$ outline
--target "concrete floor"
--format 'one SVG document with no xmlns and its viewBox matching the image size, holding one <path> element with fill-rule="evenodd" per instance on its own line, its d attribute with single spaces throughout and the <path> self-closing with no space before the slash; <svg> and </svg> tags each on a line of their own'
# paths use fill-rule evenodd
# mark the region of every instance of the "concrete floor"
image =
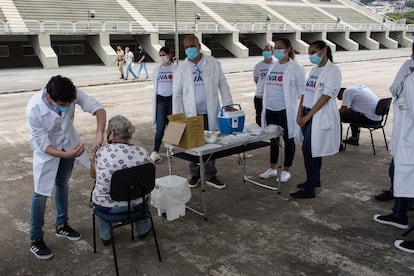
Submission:
<svg viewBox="0 0 414 276">
<path fill-rule="evenodd" d="M 390 159 L 380 132 L 374 133 L 377 155 L 373 155 L 368 131 L 362 130 L 360 147 L 349 146 L 346 151 L 323 159 L 322 184 L 315 199 L 291 200 L 287 193 L 297 190 L 295 185 L 306 180 L 301 150 L 298 144 L 290 182 L 282 185 L 281 194 L 242 182 L 236 155 L 217 160 L 218 176 L 228 187 L 222 191 L 207 186 L 209 218 L 206 222 L 199 216 L 188 211 L 184 217 L 170 222 L 153 211 L 163 261 L 159 264 L 151 235 L 144 240 L 130 242 L 128 228 L 116 230 L 118 255 L 121 275 L 357 275 L 414 275 L 414 256 L 395 249 L 393 243 L 404 231 L 375 223 L 372 218 L 375 213 L 389 214 L 393 202 L 375 202 L 372 196 L 389 187 L 388 166 Z M 115 67 L 92 66 L 80 66 L 48 70 L 35 68 L 0 70 L 0 140 L 1 164 L 0 177 L 0 275 L 91 275 L 114 274 L 114 267 L 111 248 L 98 243 L 98 254 L 93 254 L 91 211 L 87 206 L 92 182 L 86 169 L 76 166 L 70 182 L 70 225 L 82 233 L 82 240 L 74 242 L 57 238 L 54 234 L 54 209 L 53 198 L 49 199 L 44 230 L 46 243 L 54 253 L 54 258 L 47 261 L 38 260 L 29 251 L 29 217 L 31 196 L 33 192 L 32 167 L 32 153 L 27 142 L 28 135 L 25 120 L 25 106 L 29 98 L 55 73 L 70 77 L 84 91 L 98 99 L 106 107 L 109 117 L 119 114 L 126 116 L 135 124 L 137 131 L 132 141 L 152 151 L 154 131 L 151 120 L 152 81 L 120 81 Z M 367 84 L 381 97 L 388 97 L 388 88 L 398 69 L 409 55 L 410 49 L 376 51 L 340 52 L 333 54 L 343 73 L 343 86 L 359 83 Z M 252 57 L 245 59 L 221 59 L 236 103 L 240 103 L 246 112 L 246 125 L 253 122 L 253 85 L 251 69 L 261 58 Z M 257 175 L 268 167 L 268 148 L 248 152 L 248 174 Z M 78 110 L 76 126 L 84 141 L 90 147 L 94 133 L 94 118 Z M 180 160 L 173 160 L 174 173 L 188 178 L 188 164 Z M 193 188 L 190 206 L 201 208 L 200 188 Z M 157 177 L 168 175 L 167 161 L 157 165 Z M 297 61 L 310 69 L 306 55 L 299 55 Z M 392 113 L 386 129 L 387 138 L 392 132 Z M 409 212 L 409 222 L 413 222 L 414 214 Z M 268 184 L 275 185 L 274 180 L 265 180 Z M 149 65 L 150 72 L 154 64 Z"/>
</svg>

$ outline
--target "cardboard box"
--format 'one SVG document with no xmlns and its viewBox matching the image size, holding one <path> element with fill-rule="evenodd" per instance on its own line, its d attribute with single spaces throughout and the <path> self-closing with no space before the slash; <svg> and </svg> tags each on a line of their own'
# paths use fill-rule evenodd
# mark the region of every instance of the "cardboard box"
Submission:
<svg viewBox="0 0 414 276">
<path fill-rule="evenodd" d="M 191 117 L 185 117 L 184 113 L 168 115 L 169 123 L 165 131 L 163 140 L 165 143 L 175 145 L 187 149 L 205 145 L 204 132 L 204 119 L 202 115 Z"/>
</svg>

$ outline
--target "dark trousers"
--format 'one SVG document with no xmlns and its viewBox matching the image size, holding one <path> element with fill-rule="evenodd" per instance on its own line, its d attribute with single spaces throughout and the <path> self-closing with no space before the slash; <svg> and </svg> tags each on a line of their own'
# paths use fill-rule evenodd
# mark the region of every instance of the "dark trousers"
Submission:
<svg viewBox="0 0 414 276">
<path fill-rule="evenodd" d="M 312 117 L 305 125 L 302 129 L 303 134 L 304 138 L 302 145 L 302 149 L 307 178 L 306 183 L 303 190 L 307 193 L 314 193 L 316 184 L 320 182 L 320 172 L 322 164 L 322 157 L 312 157 L 311 138 L 312 121 Z M 309 112 L 309 109 L 304 108 L 303 116 Z M 322 140 L 318 142 L 323 142 Z"/>
<path fill-rule="evenodd" d="M 168 123 L 168 120 L 167 115 L 173 114 L 172 113 L 172 96 L 166 97 L 158 95 L 157 94 L 156 101 L 156 131 L 155 136 L 154 151 L 159 152 L 162 141 L 162 139 L 164 135 L 164 131 Z"/>
<path fill-rule="evenodd" d="M 363 113 L 356 112 L 351 110 L 350 112 L 341 112 L 340 115 L 341 122 L 346 123 L 350 123 L 351 129 L 352 137 L 359 139 L 359 127 L 355 126 L 355 124 L 377 124 L 378 122 L 379 121 L 374 121 L 365 116 Z M 342 137 L 342 124 L 341 126 L 341 139 Z"/>
<path fill-rule="evenodd" d="M 254 99 L 254 105 L 256 113 L 256 118 L 255 116 L 256 122 L 260 127 L 261 125 L 261 114 L 263 109 L 262 100 L 264 99 L 255 96 Z"/>
<path fill-rule="evenodd" d="M 216 177 L 217 171 L 217 170 L 215 166 L 215 160 L 210 160 L 204 163 L 205 167 L 205 180 L 209 180 Z M 190 166 L 189 164 L 191 176 L 200 176 L 200 167 L 198 163 L 196 162 L 190 162 Z M 209 129 L 208 121 L 208 117 L 207 114 L 203 114 L 204 122 L 204 129 L 207 130 Z"/>
<path fill-rule="evenodd" d="M 393 214 L 396 218 L 405 219 L 407 218 L 407 212 L 410 205 L 412 206 L 413 199 L 411 198 L 396 197 L 394 200 L 394 205 L 392 209 L 393 210 Z M 394 170 L 394 162 L 392 158 L 389 168 L 389 175 L 391 182 L 391 191 L 393 190 Z"/>
<path fill-rule="evenodd" d="M 295 153 L 295 143 L 293 138 L 288 139 L 288 127 L 287 123 L 286 110 L 277 111 L 273 111 L 266 109 L 266 121 L 267 125 L 272 124 L 278 125 L 282 127 L 284 131 L 283 139 L 285 144 L 284 159 L 284 167 L 291 167 L 292 165 Z M 279 149 L 280 137 L 271 140 L 270 151 L 270 164 L 277 164 L 279 156 Z"/>
</svg>

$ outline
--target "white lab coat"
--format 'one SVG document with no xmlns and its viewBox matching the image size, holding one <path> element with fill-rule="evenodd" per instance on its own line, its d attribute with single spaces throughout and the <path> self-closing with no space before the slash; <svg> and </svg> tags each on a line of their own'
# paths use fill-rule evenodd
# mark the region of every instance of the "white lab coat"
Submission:
<svg viewBox="0 0 414 276">
<path fill-rule="evenodd" d="M 218 93 L 219 91 L 222 105 L 229 105 L 233 103 L 231 93 L 226 79 L 220 63 L 213 57 L 205 55 L 204 58 L 205 59 L 202 73 L 204 77 L 206 94 L 209 130 L 219 130 L 218 118 L 217 117 L 221 107 Z M 193 76 L 193 70 L 194 64 L 186 58 L 176 69 L 173 74 L 173 114 L 180 113 L 185 113 L 186 117 L 196 116 L 197 115 Z"/>
<path fill-rule="evenodd" d="M 158 83 L 157 79 L 160 68 L 161 65 L 159 65 L 155 67 L 153 71 L 153 87 L 154 85 L 153 91 L 153 95 L 152 106 L 153 114 L 152 118 L 153 124 L 156 124 L 156 111 L 157 93 L 157 87 Z M 172 72 L 173 70 L 173 73 L 177 66 L 176 64 L 172 64 Z"/>
<path fill-rule="evenodd" d="M 329 101 L 317 112 L 313 115 L 312 122 L 311 139 L 312 157 L 318 157 L 327 156 L 335 154 L 339 151 L 340 141 L 340 118 L 336 98 L 342 83 L 342 77 L 341 72 L 338 66 L 328 61 L 324 67 L 317 80 L 314 98 L 314 105 L 323 94 L 331 97 Z"/>
<path fill-rule="evenodd" d="M 395 197 L 403 197 L 414 198 L 414 119 L 414 72 L 405 78 L 404 87 L 399 96 L 405 98 L 408 108 L 407 110 L 400 110 L 398 103 L 398 99 L 394 99 L 393 110 L 393 128 L 389 147 L 394 160 L 394 186 L 393 191 Z"/>
<path fill-rule="evenodd" d="M 410 58 L 410 59 L 404 62 L 404 63 L 399 70 L 395 77 L 390 89 L 391 94 L 395 97 L 397 93 L 401 90 L 402 86 L 403 83 L 405 79 L 411 72 L 410 67 L 414 69 L 414 59 L 412 58 Z"/>
<path fill-rule="evenodd" d="M 77 98 L 70 106 L 70 110 L 66 113 L 59 114 L 50 109 L 43 99 L 45 94 L 45 89 L 35 94 L 28 102 L 26 110 L 27 122 L 29 130 L 29 143 L 33 151 L 33 163 L 34 191 L 40 195 L 51 196 L 52 193 L 60 159 L 51 155 L 45 153 L 47 147 L 52 146 L 59 150 L 69 150 L 82 142 L 73 125 L 75 108 L 75 104 L 79 104 L 84 111 L 94 114 L 99 109 L 103 107 L 95 100 L 77 89 Z M 84 166 L 91 167 L 86 151 L 77 160 Z"/>
<path fill-rule="evenodd" d="M 288 138 L 295 138 L 295 141 L 299 141 L 301 134 L 301 127 L 297 124 L 298 100 L 302 94 L 305 86 L 305 80 L 306 76 L 305 71 L 302 66 L 301 66 L 291 59 L 283 75 L 283 90 L 285 103 L 286 107 L 286 111 L 288 131 Z M 267 86 L 265 83 L 264 88 L 263 101 L 263 108 L 261 116 L 261 125 L 266 127 L 266 106 L 267 102 L 266 95 Z M 274 61 L 274 62 L 269 68 L 267 75 L 269 75 L 272 70 L 278 63 L 278 61 Z"/>
</svg>

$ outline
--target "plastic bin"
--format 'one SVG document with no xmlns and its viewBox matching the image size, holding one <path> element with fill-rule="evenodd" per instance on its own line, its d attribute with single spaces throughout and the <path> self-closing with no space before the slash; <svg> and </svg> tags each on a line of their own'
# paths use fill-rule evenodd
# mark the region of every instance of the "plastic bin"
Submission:
<svg viewBox="0 0 414 276">
<path fill-rule="evenodd" d="M 158 209 L 158 215 L 161 216 L 166 213 L 167 220 L 170 221 L 174 220 L 185 215 L 185 205 L 191 197 L 191 193 L 187 179 L 176 175 L 168 175 L 160 178 L 157 177 L 154 189 L 151 193 L 151 205 Z"/>
<path fill-rule="evenodd" d="M 236 104 L 232 105 L 223 106 L 219 114 L 218 113 L 218 118 L 220 130 L 220 133 L 225 134 L 230 134 L 236 132 L 242 132 L 244 127 L 245 117 L 245 116 L 244 112 L 239 104 Z M 238 106 L 240 110 L 236 111 L 226 111 L 224 110 L 226 107 L 230 107 L 232 106 Z"/>
</svg>

